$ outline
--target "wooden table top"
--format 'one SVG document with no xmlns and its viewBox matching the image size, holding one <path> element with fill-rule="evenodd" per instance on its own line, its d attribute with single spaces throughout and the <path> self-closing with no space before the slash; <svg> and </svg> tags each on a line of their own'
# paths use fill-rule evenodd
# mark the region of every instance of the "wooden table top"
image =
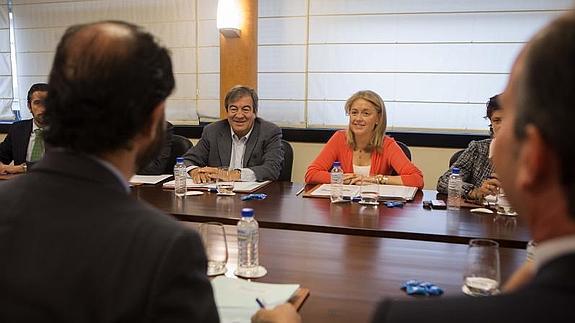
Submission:
<svg viewBox="0 0 575 323">
<path fill-rule="evenodd" d="M 460 296 L 467 297 L 461 291 L 463 269 L 466 258 L 467 246 L 458 244 L 372 237 L 261 228 L 260 233 L 260 264 L 266 267 L 269 273 L 265 276 L 254 281 L 274 283 L 296 283 L 310 289 L 310 295 L 300 311 L 304 322 L 368 322 L 377 304 L 383 297 L 402 298 L 411 298 L 399 289 L 404 281 L 414 279 L 433 282 L 443 289 L 445 293 L 442 297 Z M 502 281 L 506 280 L 514 270 L 522 263 L 526 256 L 525 250 L 509 248 L 500 248 L 501 270 Z M 237 264 L 237 236 L 235 226 L 226 226 L 229 254 L 227 275 L 232 277 Z M 196 228 L 198 223 L 182 222 L 187 226 Z"/>
<path fill-rule="evenodd" d="M 336 233 L 350 235 L 373 236 L 417 240 L 445 242 L 466 244 L 471 238 L 486 238 L 496 240 L 504 247 L 525 248 L 527 241 L 531 240 L 526 221 L 521 217 L 506 217 L 488 214 L 476 214 L 463 207 L 460 211 L 437 210 L 427 210 L 422 208 L 422 200 L 436 199 L 436 191 L 419 191 L 414 200 L 408 203 L 402 208 L 388 208 L 383 205 L 376 207 L 366 207 L 357 203 L 331 204 L 329 199 L 317 198 L 307 198 L 295 195 L 304 185 L 285 182 L 273 182 L 257 192 L 268 194 L 265 200 L 240 201 L 241 193 L 234 196 L 218 196 L 214 193 L 206 193 L 200 196 L 188 196 L 184 199 L 174 197 L 173 190 L 165 190 L 158 186 L 149 186 L 145 185 L 133 187 L 132 195 L 184 221 L 202 222 L 215 221 L 233 225 L 237 223 L 242 208 L 249 207 L 254 208 L 256 217 L 261 227 L 314 232 Z"/>
</svg>

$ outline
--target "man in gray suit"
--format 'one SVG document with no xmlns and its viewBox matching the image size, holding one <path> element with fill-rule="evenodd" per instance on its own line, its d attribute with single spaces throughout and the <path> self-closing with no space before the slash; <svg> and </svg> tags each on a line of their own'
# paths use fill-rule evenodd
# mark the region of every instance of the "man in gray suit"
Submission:
<svg viewBox="0 0 575 323">
<path fill-rule="evenodd" d="M 284 155 L 281 143 L 282 134 L 280 128 L 274 124 L 257 117 L 258 99 L 255 90 L 246 86 L 235 86 L 227 94 L 224 101 L 225 108 L 228 114 L 227 119 L 212 123 L 204 128 L 200 141 L 184 155 L 186 165 L 191 176 L 196 183 L 206 183 L 214 180 L 217 173 L 217 167 L 226 166 L 232 171 L 231 175 L 232 180 L 255 181 L 276 180 L 281 172 Z"/>
</svg>

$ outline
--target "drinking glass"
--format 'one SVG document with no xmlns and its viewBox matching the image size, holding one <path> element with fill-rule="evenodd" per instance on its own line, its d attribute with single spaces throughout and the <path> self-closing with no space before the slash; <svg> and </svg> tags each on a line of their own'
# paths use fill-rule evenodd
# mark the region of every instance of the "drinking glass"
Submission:
<svg viewBox="0 0 575 323">
<path fill-rule="evenodd" d="M 214 222 L 201 223 L 199 229 L 205 249 L 208 262 L 207 275 L 210 276 L 225 274 L 226 270 L 226 265 L 228 258 L 227 242 L 224 225 L 222 223 Z"/>
<path fill-rule="evenodd" d="M 218 172 L 216 178 L 216 187 L 218 195 L 236 195 L 233 191 L 234 187 L 234 183 L 231 179 L 231 172 L 228 166 L 218 167 Z"/>
<path fill-rule="evenodd" d="M 499 191 L 497 195 L 496 209 L 498 214 L 502 215 L 511 216 L 517 216 L 517 213 L 512 206 L 506 196 L 502 188 L 499 188 Z"/>
<path fill-rule="evenodd" d="M 462 289 L 464 293 L 473 296 L 484 296 L 497 294 L 499 292 L 500 278 L 500 260 L 499 256 L 498 243 L 492 240 L 482 239 L 472 239 L 469 243 L 467 254 L 466 264 L 463 277 L 464 283 Z"/>
<path fill-rule="evenodd" d="M 377 184 L 372 183 L 367 181 L 366 177 L 362 177 L 359 183 L 360 185 L 360 204 L 365 205 L 378 205 L 379 190 Z"/>
</svg>

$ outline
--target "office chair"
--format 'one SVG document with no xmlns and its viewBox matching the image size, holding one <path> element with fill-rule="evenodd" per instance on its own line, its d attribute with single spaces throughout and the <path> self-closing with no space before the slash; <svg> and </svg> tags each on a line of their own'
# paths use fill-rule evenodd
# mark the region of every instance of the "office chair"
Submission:
<svg viewBox="0 0 575 323">
<path fill-rule="evenodd" d="M 282 139 L 282 148 L 284 152 L 284 159 L 282 167 L 282 169 L 278 178 L 278 181 L 291 181 L 292 174 L 293 160 L 293 150 L 289 142 L 286 141 Z"/>
<path fill-rule="evenodd" d="M 166 165 L 165 174 L 169 174 L 173 173 L 173 168 L 176 162 L 176 157 L 180 157 L 188 151 L 193 145 L 191 141 L 187 138 L 179 135 L 172 135 L 172 144 L 170 156 L 170 162 Z"/>
</svg>

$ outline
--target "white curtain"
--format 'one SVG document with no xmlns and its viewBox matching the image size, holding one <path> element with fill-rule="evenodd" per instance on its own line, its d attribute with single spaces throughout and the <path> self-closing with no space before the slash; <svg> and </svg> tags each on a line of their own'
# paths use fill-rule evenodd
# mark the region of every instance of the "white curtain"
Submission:
<svg viewBox="0 0 575 323">
<path fill-rule="evenodd" d="M 157 37 L 171 51 L 176 81 L 176 92 L 167 100 L 167 119 L 177 124 L 197 123 L 201 114 L 211 105 L 217 105 L 219 94 L 219 81 L 218 36 L 215 24 L 216 4 L 211 0 L 44 0 L 13 0 L 17 60 L 19 76 L 19 95 L 22 111 L 26 111 L 25 106 L 26 93 L 32 84 L 38 82 L 46 82 L 56 46 L 65 29 L 70 25 L 101 20 L 122 20 L 141 25 Z"/>
<path fill-rule="evenodd" d="M 10 54 L 9 22 L 8 10 L 7 2 L 0 4 L 0 120 L 14 120 L 14 115 L 12 111 L 13 94 L 12 83 L 12 76 Z"/>
<path fill-rule="evenodd" d="M 390 130 L 424 131 L 471 132 L 486 131 L 488 122 L 483 119 L 487 99 L 503 90 L 513 61 L 521 47 L 538 29 L 574 4 L 569 0 L 519 0 L 511 1 L 489 0 L 387 0 L 259 0 L 259 94 L 262 99 L 261 116 L 284 126 L 305 127 L 342 127 L 348 122 L 343 109 L 344 101 L 357 90 L 370 89 L 380 94 L 386 103 Z"/>
</svg>

